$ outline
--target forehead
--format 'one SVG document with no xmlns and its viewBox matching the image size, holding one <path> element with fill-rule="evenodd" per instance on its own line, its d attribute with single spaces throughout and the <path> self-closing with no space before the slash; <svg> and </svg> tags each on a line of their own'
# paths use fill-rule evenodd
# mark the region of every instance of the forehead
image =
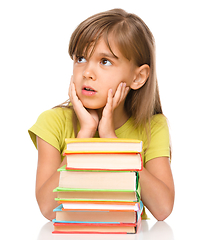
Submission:
<svg viewBox="0 0 197 240">
<path fill-rule="evenodd" d="M 90 43 L 87 43 L 82 49 L 82 46 L 78 46 L 76 49 L 76 51 L 74 54 L 77 56 L 83 56 L 87 58 L 89 58 L 96 54 L 104 57 L 107 57 L 119 59 L 119 58 L 123 57 L 123 56 L 119 50 L 118 47 L 113 40 L 113 36 L 109 36 L 108 39 L 102 36 L 98 39 L 94 40 Z"/>
</svg>

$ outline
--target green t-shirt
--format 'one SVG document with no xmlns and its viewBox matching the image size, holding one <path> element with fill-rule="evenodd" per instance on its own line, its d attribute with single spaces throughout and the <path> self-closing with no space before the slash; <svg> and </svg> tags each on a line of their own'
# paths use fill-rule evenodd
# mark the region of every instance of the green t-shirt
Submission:
<svg viewBox="0 0 197 240">
<path fill-rule="evenodd" d="M 150 160 L 159 157 L 170 157 L 170 151 L 169 132 L 168 125 L 166 119 L 162 114 L 158 114 L 153 116 L 151 120 L 151 132 L 149 140 L 145 129 L 141 128 L 135 128 L 134 123 L 132 117 L 123 125 L 119 128 L 115 130 L 116 136 L 119 138 L 126 138 L 142 140 L 143 142 L 143 149 L 142 153 L 143 165 Z M 73 125 L 72 120 L 72 109 L 64 108 L 56 108 L 45 111 L 38 118 L 36 122 L 28 131 L 33 142 L 37 149 L 36 136 L 38 136 L 59 150 L 62 160 L 64 159 L 63 153 L 65 146 L 65 138 L 73 138 L 75 137 Z M 145 219 L 147 218 L 145 210 L 141 219 Z M 96 132 L 95 137 L 99 137 L 98 132 Z"/>
</svg>

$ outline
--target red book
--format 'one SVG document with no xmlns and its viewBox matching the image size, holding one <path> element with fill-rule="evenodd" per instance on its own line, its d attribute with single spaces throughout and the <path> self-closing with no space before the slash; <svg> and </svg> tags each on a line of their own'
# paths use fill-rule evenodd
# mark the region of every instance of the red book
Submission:
<svg viewBox="0 0 197 240">
<path fill-rule="evenodd" d="M 112 224 L 92 223 L 54 223 L 54 229 L 53 233 L 56 234 L 68 234 L 72 233 L 75 234 L 79 233 L 88 234 L 132 234 L 137 233 L 139 226 L 139 225 L 141 221 L 141 217 L 137 223 L 138 224 L 126 223 Z"/>
<path fill-rule="evenodd" d="M 69 170 L 86 170 L 117 171 L 141 171 L 143 167 L 142 158 L 140 153 L 126 152 L 79 152 L 65 151 L 64 155 L 68 156 L 67 157 L 67 164 L 66 169 Z"/>
</svg>

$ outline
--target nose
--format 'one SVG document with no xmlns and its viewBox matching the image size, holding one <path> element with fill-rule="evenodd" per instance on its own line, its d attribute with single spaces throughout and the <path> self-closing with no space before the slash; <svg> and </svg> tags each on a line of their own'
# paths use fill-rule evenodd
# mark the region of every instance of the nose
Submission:
<svg viewBox="0 0 197 240">
<path fill-rule="evenodd" d="M 94 81 L 96 80 L 96 75 L 93 69 L 93 66 L 89 66 L 91 65 L 89 63 L 84 70 L 83 73 L 83 77 L 87 79 L 90 79 Z"/>
</svg>

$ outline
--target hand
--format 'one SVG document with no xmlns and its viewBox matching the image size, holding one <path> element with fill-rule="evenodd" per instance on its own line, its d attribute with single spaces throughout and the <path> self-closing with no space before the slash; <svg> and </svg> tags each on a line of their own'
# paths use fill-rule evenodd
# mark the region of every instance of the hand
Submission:
<svg viewBox="0 0 197 240">
<path fill-rule="evenodd" d="M 107 103 L 103 110 L 102 117 L 99 123 L 98 132 L 99 130 L 99 136 L 103 138 L 115 138 L 117 137 L 115 133 L 114 125 L 113 120 L 113 113 L 114 111 L 126 97 L 129 91 L 129 87 L 126 87 L 126 83 L 120 83 L 118 87 L 114 96 L 113 98 L 113 96 L 112 89 L 109 89 L 108 94 Z"/>
<path fill-rule="evenodd" d="M 75 84 L 74 85 L 73 80 L 71 77 L 71 80 L 69 90 L 69 97 L 79 121 L 81 129 L 80 130 L 77 137 L 82 138 L 90 138 L 94 136 L 97 129 L 98 124 L 99 120 L 96 110 L 86 109 L 78 97 L 76 93 Z"/>
</svg>

